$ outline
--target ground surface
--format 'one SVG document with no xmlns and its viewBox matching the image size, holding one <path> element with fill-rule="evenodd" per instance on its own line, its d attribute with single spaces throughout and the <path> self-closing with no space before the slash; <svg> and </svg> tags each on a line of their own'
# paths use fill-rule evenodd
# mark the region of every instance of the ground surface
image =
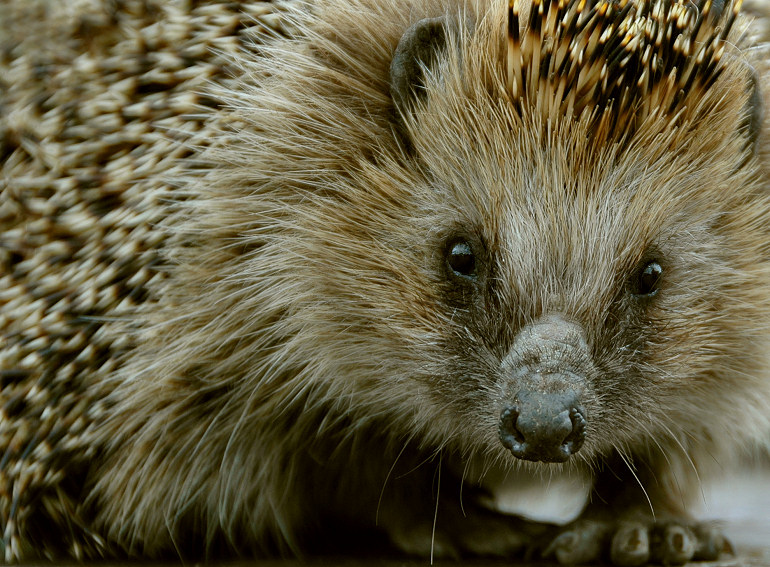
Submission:
<svg viewBox="0 0 770 567">
<path fill-rule="evenodd" d="M 430 564 L 426 561 L 417 561 L 371 560 L 361 561 L 341 558 L 302 562 L 293 561 L 236 562 L 211 566 L 215 567 L 425 567 Z M 691 564 L 695 567 L 770 567 L 770 550 L 762 551 L 757 550 L 751 553 L 715 562 Z M 503 566 L 514 567 L 556 567 L 552 564 L 539 563 L 535 564 L 521 564 L 511 565 L 510 563 L 500 562 L 471 561 L 463 563 L 463 567 L 499 567 Z M 165 563 L 140 563 L 141 567 L 176 567 L 171 564 Z M 95 564 L 95 567 L 126 567 L 131 564 L 108 564 Z M 454 562 L 438 561 L 433 564 L 439 566 L 460 565 Z M 29 567 L 48 567 L 44 564 L 33 564 Z M 79 567 L 80 563 L 68 565 L 58 567 Z M 196 563 L 193 567 L 201 567 Z"/>
<path fill-rule="evenodd" d="M 770 470 L 753 469 L 728 478 L 704 490 L 705 502 L 703 514 L 707 517 L 717 519 L 724 523 L 726 532 L 738 550 L 764 550 L 765 565 L 770 565 Z"/>
</svg>

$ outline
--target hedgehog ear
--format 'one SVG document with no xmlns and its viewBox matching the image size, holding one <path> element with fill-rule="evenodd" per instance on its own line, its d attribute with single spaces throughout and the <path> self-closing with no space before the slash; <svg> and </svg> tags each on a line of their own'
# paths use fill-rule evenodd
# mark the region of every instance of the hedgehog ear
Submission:
<svg viewBox="0 0 770 567">
<path fill-rule="evenodd" d="M 405 31 L 396 48 L 390 67 L 390 92 L 398 114 L 408 113 L 412 102 L 424 96 L 424 74 L 423 69 L 432 67 L 438 60 L 439 55 L 446 45 L 446 35 L 447 17 L 424 18 L 415 23 Z"/>
<path fill-rule="evenodd" d="M 746 147 L 751 149 L 756 152 L 758 144 L 758 139 L 761 131 L 764 111 L 762 95 L 758 73 L 751 67 L 747 89 L 749 92 L 749 98 L 746 104 L 744 114 L 741 123 L 740 130 L 746 135 Z"/>
</svg>

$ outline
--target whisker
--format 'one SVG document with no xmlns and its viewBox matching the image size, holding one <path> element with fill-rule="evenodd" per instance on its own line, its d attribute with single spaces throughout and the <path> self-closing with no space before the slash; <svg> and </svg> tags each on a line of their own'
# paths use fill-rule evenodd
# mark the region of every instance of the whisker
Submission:
<svg viewBox="0 0 770 567">
<path fill-rule="evenodd" d="M 626 455 L 624 450 L 619 447 L 615 446 L 617 453 L 626 465 L 642 491 L 647 501 L 654 521 L 656 516 L 652 501 L 644 485 L 639 478 L 636 472 L 635 467 L 629 457 Z"/>
<path fill-rule="evenodd" d="M 434 565 L 434 554 L 435 538 L 438 514 L 440 496 L 441 480 L 441 475 L 443 452 L 439 451 L 439 458 L 437 476 L 437 482 L 436 501 L 432 528 L 431 539 L 430 561 L 430 565 Z"/>
<path fill-rule="evenodd" d="M 379 513 L 381 506 L 385 490 L 388 482 L 399 460 L 403 454 L 410 442 L 412 438 L 408 438 L 399 452 L 396 457 L 387 474 L 382 486 L 378 500 L 376 512 L 375 517 L 375 525 L 379 525 Z"/>
</svg>

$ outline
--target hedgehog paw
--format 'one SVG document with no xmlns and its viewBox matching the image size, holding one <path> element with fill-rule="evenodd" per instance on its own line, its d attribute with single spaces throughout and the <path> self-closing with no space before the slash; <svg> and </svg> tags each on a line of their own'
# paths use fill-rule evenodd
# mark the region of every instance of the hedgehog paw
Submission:
<svg viewBox="0 0 770 567">
<path fill-rule="evenodd" d="M 709 524 L 693 524 L 678 522 L 657 523 L 627 520 L 623 521 L 602 521 L 581 519 L 562 528 L 544 549 L 544 557 L 553 558 L 561 564 L 582 564 L 607 559 L 616 567 L 635 567 L 651 563 L 666 565 L 682 565 L 692 560 L 715 560 L 723 553 L 732 552 L 732 548 L 719 529 Z"/>
<path fill-rule="evenodd" d="M 432 522 L 426 521 L 402 524 L 388 530 L 391 542 L 402 551 L 410 555 L 435 558 L 454 559 L 469 557 L 488 557 L 511 558 L 522 555 L 531 545 L 533 539 L 542 537 L 547 529 L 553 529 L 553 525 L 541 524 L 506 515 L 498 514 L 484 510 L 469 509 L 462 515 L 440 515 Z"/>
<path fill-rule="evenodd" d="M 437 533 L 429 523 L 422 523 L 418 525 L 402 526 L 406 529 L 391 529 L 388 534 L 393 545 L 402 552 L 410 556 L 450 559 L 458 559 L 460 555 L 459 550 L 449 537 L 441 531 Z"/>
</svg>

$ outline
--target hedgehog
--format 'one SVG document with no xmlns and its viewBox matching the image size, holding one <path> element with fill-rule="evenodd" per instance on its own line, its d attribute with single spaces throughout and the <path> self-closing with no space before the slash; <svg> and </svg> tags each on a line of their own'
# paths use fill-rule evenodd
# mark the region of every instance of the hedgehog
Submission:
<svg viewBox="0 0 770 567">
<path fill-rule="evenodd" d="M 699 522 L 687 512 L 704 474 L 766 439 L 770 429 L 769 335 L 765 327 L 770 313 L 770 122 L 764 109 L 770 97 L 770 56 L 761 33 L 741 16 L 741 0 L 406 0 L 296 0 L 287 4 L 120 2 L 79 6 L 64 17 L 49 3 L 12 4 L 13 20 L 50 22 L 70 40 L 62 50 L 38 39 L 50 26 L 24 36 L 11 24 L 0 35 L 3 93 L 0 102 L 2 315 L 0 516 L 5 560 L 117 557 L 208 559 L 365 551 L 433 557 L 540 557 L 568 564 L 605 560 L 619 566 L 715 559 L 730 547 L 716 526 Z M 494 487 L 472 478 L 478 470 L 485 479 L 509 471 L 546 477 L 556 472 L 588 479 L 594 488 L 581 516 L 562 526 L 502 514 L 489 504 Z"/>
</svg>

